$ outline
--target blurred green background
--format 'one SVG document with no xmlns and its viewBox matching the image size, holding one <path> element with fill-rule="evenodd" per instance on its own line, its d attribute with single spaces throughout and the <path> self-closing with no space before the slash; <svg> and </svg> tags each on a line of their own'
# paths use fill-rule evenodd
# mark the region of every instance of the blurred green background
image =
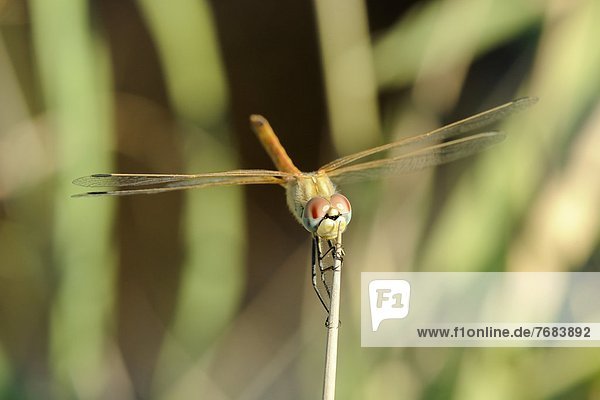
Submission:
<svg viewBox="0 0 600 400">
<path fill-rule="evenodd" d="M 316 399 L 321 391 L 325 339 L 324 314 L 310 287 L 310 238 L 288 213 L 281 187 L 220 188 L 127 198 L 74 199 L 73 178 L 99 172 L 195 173 L 242 168 L 273 168 L 248 126 L 250 113 L 266 115 L 299 168 L 312 171 L 333 158 L 405 136 L 415 135 L 524 95 L 540 97 L 539 105 L 504 122 L 509 139 L 482 155 L 423 172 L 341 188 L 354 204 L 353 222 L 345 236 L 346 255 L 342 296 L 342 322 L 337 391 L 339 399 L 600 399 L 600 350 L 567 348 L 360 349 L 359 281 L 361 271 L 598 271 L 600 222 L 600 1 L 592 0 L 287 1 L 115 0 L 0 0 L 0 399 Z"/>
</svg>

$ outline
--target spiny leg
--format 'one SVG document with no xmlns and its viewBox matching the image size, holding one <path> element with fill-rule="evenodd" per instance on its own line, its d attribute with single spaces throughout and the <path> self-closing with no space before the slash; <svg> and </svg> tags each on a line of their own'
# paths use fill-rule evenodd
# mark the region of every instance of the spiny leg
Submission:
<svg viewBox="0 0 600 400">
<path fill-rule="evenodd" d="M 340 267 L 343 261 L 345 254 L 345 252 L 342 246 L 339 242 L 336 242 L 334 246 L 334 251 L 332 257 L 334 260 L 334 265 L 332 269 L 338 268 L 339 266 L 337 268 L 335 265 L 335 261 L 337 260 L 341 261 L 340 262 Z"/>
<path fill-rule="evenodd" d="M 320 239 L 317 239 L 317 246 L 319 258 L 318 257 L 319 263 L 319 268 L 320 272 L 321 280 L 326 290 L 329 300 L 331 297 L 331 291 L 328 284 L 327 285 L 326 279 L 325 272 L 331 269 L 333 267 L 326 267 L 322 264 L 324 259 L 332 250 L 331 245 L 328 250 L 324 254 L 322 251 L 322 247 Z"/>
<path fill-rule="evenodd" d="M 325 309 L 328 315 L 329 313 L 329 309 L 325 302 L 325 301 L 318 288 L 317 283 L 317 264 L 318 264 L 322 280 L 324 280 L 323 276 L 322 263 L 322 258 L 320 252 L 321 251 L 319 239 L 317 236 L 313 236 L 312 249 L 312 284 L 315 291 L 321 303 Z M 328 296 L 330 296 L 329 290 L 326 285 Z"/>
<path fill-rule="evenodd" d="M 343 258 L 345 254 L 345 253 L 342 246 L 339 241 L 333 242 L 334 241 L 330 239 L 326 241 L 328 242 L 329 249 L 326 253 L 332 252 L 332 257 L 334 261 L 338 260 L 343 263 Z M 334 269 L 335 267 L 333 264 L 332 267 L 327 268 L 329 269 Z M 340 236 L 339 232 L 337 236 Z"/>
<path fill-rule="evenodd" d="M 327 240 L 327 243 L 329 247 L 327 251 L 324 253 L 322 253 L 321 243 L 319 240 L 319 248 L 321 256 L 321 259 L 324 259 L 329 253 L 333 251 L 335 247 L 332 241 L 331 240 Z"/>
<path fill-rule="evenodd" d="M 335 274 L 338 273 L 341 269 L 345 253 L 342 246 L 342 236 L 338 226 L 338 232 L 337 239 L 335 242 L 331 240 L 327 240 L 329 248 L 328 252 L 332 251 L 331 257 L 332 261 L 332 265 L 326 269 L 332 271 L 334 283 L 335 286 Z M 331 312 L 327 318 L 325 323 L 326 327 L 330 328 L 330 324 Z M 338 326 L 341 326 L 341 321 L 338 320 Z M 330 294 L 330 300 L 332 295 Z"/>
</svg>

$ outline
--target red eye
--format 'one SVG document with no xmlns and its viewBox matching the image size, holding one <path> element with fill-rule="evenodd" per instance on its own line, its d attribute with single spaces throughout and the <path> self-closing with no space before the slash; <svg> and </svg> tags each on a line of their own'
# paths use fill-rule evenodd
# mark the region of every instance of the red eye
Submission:
<svg viewBox="0 0 600 400">
<path fill-rule="evenodd" d="M 314 219 L 321 218 L 325 215 L 328 207 L 329 207 L 329 203 L 323 198 L 318 197 L 312 199 L 308 202 L 306 207 L 308 211 L 310 216 Z"/>
<path fill-rule="evenodd" d="M 302 217 L 302 222 L 305 228 L 309 231 L 315 233 L 321 221 L 325 216 L 329 208 L 331 207 L 329 202 L 325 199 L 320 197 L 315 197 L 308 201 L 303 212 Z"/>
<path fill-rule="evenodd" d="M 330 203 L 340 211 L 340 213 L 347 213 L 351 212 L 351 206 L 349 200 L 344 196 L 338 193 L 333 195 L 332 195 L 330 199 Z"/>
</svg>

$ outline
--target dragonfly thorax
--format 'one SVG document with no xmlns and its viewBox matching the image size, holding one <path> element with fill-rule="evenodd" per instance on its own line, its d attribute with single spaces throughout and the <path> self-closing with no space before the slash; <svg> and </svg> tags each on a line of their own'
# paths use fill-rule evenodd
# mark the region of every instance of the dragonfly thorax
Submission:
<svg viewBox="0 0 600 400">
<path fill-rule="evenodd" d="M 347 198 L 336 192 L 335 186 L 326 175 L 316 173 L 299 175 L 287 185 L 287 202 L 291 212 L 302 225 L 311 233 L 325 239 L 332 239 L 337 237 L 339 233 L 343 233 L 351 219 L 351 207 Z"/>
</svg>

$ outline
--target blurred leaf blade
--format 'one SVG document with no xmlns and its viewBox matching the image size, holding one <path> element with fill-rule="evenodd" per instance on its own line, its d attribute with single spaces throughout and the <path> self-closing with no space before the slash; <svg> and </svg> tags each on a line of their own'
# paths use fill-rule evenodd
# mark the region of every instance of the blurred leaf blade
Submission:
<svg viewBox="0 0 600 400">
<path fill-rule="evenodd" d="M 455 64 L 470 60 L 473 55 L 478 55 L 507 41 L 530 27 L 542 18 L 544 2 L 540 1 L 529 2 L 493 0 L 463 0 L 461 1 L 432 1 L 413 8 L 391 29 L 376 40 L 374 46 L 374 57 L 379 88 L 384 90 L 408 85 L 422 75 L 451 68 Z"/>
<path fill-rule="evenodd" d="M 101 393 L 103 384 L 108 382 L 109 362 L 106 352 L 107 339 L 111 323 L 111 310 L 114 298 L 113 275 L 114 271 L 108 238 L 111 219 L 111 203 L 75 202 L 69 196 L 73 190 L 70 183 L 72 177 L 94 168 L 105 169 L 109 164 L 106 150 L 110 141 L 109 85 L 110 80 L 103 47 L 92 31 L 86 3 L 69 1 L 49 2 L 33 0 L 31 4 L 35 46 L 40 61 L 39 65 L 46 102 L 54 124 L 58 170 L 56 178 L 54 239 L 57 272 L 61 279 L 52 314 L 52 371 L 56 379 L 58 396 L 96 397 Z"/>
<path fill-rule="evenodd" d="M 186 119 L 199 122 L 208 127 L 221 123 L 227 107 L 227 85 L 222 71 L 223 67 L 221 62 L 212 19 L 208 3 L 203 1 L 179 0 L 167 3 L 148 0 L 137 0 L 156 41 L 165 73 L 168 90 L 174 106 L 180 116 Z"/>
<path fill-rule="evenodd" d="M 197 367 L 237 310 L 244 282 L 244 209 L 242 188 L 212 188 L 186 192 L 186 207 L 184 213 L 187 252 L 172 330 L 174 337 L 168 337 L 163 347 L 153 391 L 168 397 L 185 392 L 185 380 L 180 381 L 179 377 L 202 372 Z M 158 46 L 161 62 L 165 69 L 166 85 L 176 113 L 180 119 L 185 151 L 186 167 L 189 172 L 205 172 L 224 171 L 239 168 L 235 147 L 225 119 L 228 104 L 227 87 L 208 3 L 185 0 L 169 3 L 140 0 L 139 4 Z M 181 354 L 192 355 L 192 360 L 181 356 Z"/>
</svg>

